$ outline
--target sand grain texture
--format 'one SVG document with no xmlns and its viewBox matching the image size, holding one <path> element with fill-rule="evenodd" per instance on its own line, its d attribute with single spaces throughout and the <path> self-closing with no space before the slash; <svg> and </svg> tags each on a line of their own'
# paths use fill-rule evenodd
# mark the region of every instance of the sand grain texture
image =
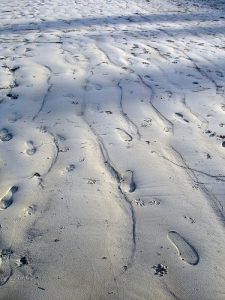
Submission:
<svg viewBox="0 0 225 300">
<path fill-rule="evenodd" d="M 142 299 L 161 300 L 225 300 L 225 212 L 225 47 L 225 1 L 145 0 L 87 0 L 36 0 L 2 0 L 0 4 L 0 230 L 0 299 L 9 300 L 53 299 L 58 300 Z"/>
</svg>

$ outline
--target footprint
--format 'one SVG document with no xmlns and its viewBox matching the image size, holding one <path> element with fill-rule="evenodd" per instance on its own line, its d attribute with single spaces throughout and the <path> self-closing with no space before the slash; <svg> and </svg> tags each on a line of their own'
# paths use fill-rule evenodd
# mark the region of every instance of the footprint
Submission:
<svg viewBox="0 0 225 300">
<path fill-rule="evenodd" d="M 222 86 L 217 86 L 216 89 L 216 94 L 220 94 L 220 95 L 224 94 L 224 87 Z"/>
<path fill-rule="evenodd" d="M 98 90 L 102 90 L 102 86 L 99 84 L 95 84 L 95 89 Z"/>
<path fill-rule="evenodd" d="M 156 275 L 160 276 L 160 277 L 165 275 L 168 274 L 168 266 L 164 266 L 163 264 L 156 264 L 158 265 L 154 265 L 153 268 L 155 271 L 154 275 Z"/>
<path fill-rule="evenodd" d="M 127 142 L 131 142 L 133 139 L 131 135 L 126 131 L 125 130 L 120 128 L 116 128 L 119 132 L 119 134 L 123 141 Z"/>
<path fill-rule="evenodd" d="M 35 154 L 36 150 L 37 150 L 35 146 L 34 145 L 33 141 L 30 141 L 26 142 L 27 146 L 27 150 L 26 151 L 27 155 L 31 155 L 30 156 Z"/>
<path fill-rule="evenodd" d="M 20 66 L 15 66 L 9 70 L 14 73 L 15 72 L 20 69 Z"/>
<path fill-rule="evenodd" d="M 75 164 L 70 164 L 70 165 L 66 167 L 66 171 L 69 172 L 70 172 L 74 171 L 76 167 Z"/>
<path fill-rule="evenodd" d="M 8 97 L 11 99 L 15 100 L 18 99 L 19 95 L 17 94 L 12 93 L 8 93 L 7 96 Z"/>
<path fill-rule="evenodd" d="M 181 118 L 182 120 L 183 118 L 183 122 L 184 120 L 187 124 L 188 123 L 190 122 L 186 119 L 185 119 L 183 114 L 181 113 L 175 112 L 175 115 Z"/>
<path fill-rule="evenodd" d="M 24 214 L 27 215 L 31 216 L 31 215 L 35 213 L 37 209 L 36 205 L 31 205 L 27 207 L 24 209 Z"/>
<path fill-rule="evenodd" d="M 0 203 L 0 210 L 3 210 L 9 207 L 13 202 L 13 194 L 17 192 L 18 188 L 17 186 L 12 186 L 14 187 L 10 188 L 8 192 L 1 198 Z"/>
<path fill-rule="evenodd" d="M 21 114 L 17 113 L 18 112 L 14 112 L 9 116 L 8 121 L 11 123 L 13 123 L 22 118 Z"/>
<path fill-rule="evenodd" d="M 124 175 L 121 181 L 120 186 L 123 191 L 132 193 L 133 192 L 135 191 L 136 187 L 136 185 L 133 178 L 134 176 L 134 172 L 130 170 L 127 170 Z"/>
<path fill-rule="evenodd" d="M 12 270 L 10 264 L 10 260 L 11 250 L 7 249 L 3 249 L 2 251 L 1 249 L 0 260 L 0 286 L 2 286 L 7 283 L 12 274 Z"/>
<path fill-rule="evenodd" d="M 221 104 L 221 108 L 224 112 L 225 110 L 225 104 Z"/>
<path fill-rule="evenodd" d="M 7 130 L 9 129 L 3 128 L 0 130 L 0 140 L 4 142 L 7 141 L 11 140 L 13 137 L 13 135 Z"/>
<path fill-rule="evenodd" d="M 177 249 L 180 257 L 181 257 L 182 260 L 191 265 L 197 265 L 199 261 L 199 256 L 197 252 L 194 247 L 185 240 L 180 234 L 175 231 L 169 231 L 168 234 L 168 238 L 174 245 Z"/>
</svg>

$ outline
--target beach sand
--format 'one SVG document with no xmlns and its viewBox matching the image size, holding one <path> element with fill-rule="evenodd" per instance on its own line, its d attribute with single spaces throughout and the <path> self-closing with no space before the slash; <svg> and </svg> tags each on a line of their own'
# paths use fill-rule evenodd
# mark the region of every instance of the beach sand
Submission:
<svg viewBox="0 0 225 300">
<path fill-rule="evenodd" d="M 218 1 L 150 0 L 87 0 L 38 0 L 2 1 L 0 5 L 0 235 L 0 300 L 95 300 L 114 299 L 137 300 L 225 300 L 225 211 L 225 90 L 225 5 Z"/>
</svg>

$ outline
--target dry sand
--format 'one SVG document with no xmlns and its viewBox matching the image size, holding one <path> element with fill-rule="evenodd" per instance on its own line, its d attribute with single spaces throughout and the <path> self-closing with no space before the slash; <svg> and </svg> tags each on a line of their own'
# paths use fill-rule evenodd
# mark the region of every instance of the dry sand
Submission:
<svg viewBox="0 0 225 300">
<path fill-rule="evenodd" d="M 0 300 L 76 300 L 133 299 L 164 300 L 170 299 L 191 300 L 225 300 L 225 249 L 225 96 L 224 92 L 225 60 L 225 6 L 221 1 L 145 0 L 36 0 L 2 0 L 0 4 L 0 203 Z"/>
</svg>

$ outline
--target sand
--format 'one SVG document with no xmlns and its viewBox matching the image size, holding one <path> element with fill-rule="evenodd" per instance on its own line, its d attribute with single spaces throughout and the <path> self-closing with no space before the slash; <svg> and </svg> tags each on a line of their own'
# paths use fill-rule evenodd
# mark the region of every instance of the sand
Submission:
<svg viewBox="0 0 225 300">
<path fill-rule="evenodd" d="M 133 299 L 164 300 L 170 299 L 191 300 L 225 300 L 225 211 L 225 91 L 225 6 L 222 1 L 149 0 L 90 0 L 86 1 L 66 0 L 8 1 L 2 0 L 0 4 L 0 192 L 0 300 L 70 300 Z"/>
</svg>

